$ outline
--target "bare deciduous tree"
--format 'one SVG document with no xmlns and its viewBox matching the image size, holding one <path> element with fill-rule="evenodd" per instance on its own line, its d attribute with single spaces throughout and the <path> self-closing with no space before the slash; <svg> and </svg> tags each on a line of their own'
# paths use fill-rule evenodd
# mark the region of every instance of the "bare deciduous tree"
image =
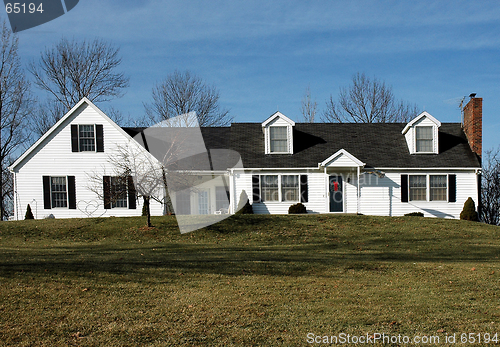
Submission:
<svg viewBox="0 0 500 347">
<path fill-rule="evenodd" d="M 63 38 L 58 44 L 42 53 L 39 63 L 31 62 L 29 70 L 33 75 L 37 86 L 51 94 L 53 98 L 61 103 L 68 109 L 72 107 L 80 100 L 85 97 L 94 102 L 103 102 L 122 96 L 123 89 L 128 86 L 129 79 L 122 73 L 114 72 L 121 62 L 121 58 L 118 57 L 119 49 L 104 41 L 97 39 L 91 42 L 84 41 L 80 42 Z"/>
<path fill-rule="evenodd" d="M 341 88 L 336 102 L 331 95 L 327 102 L 326 109 L 323 115 L 324 122 L 340 122 L 373 123 L 406 122 L 414 118 L 418 113 L 418 107 L 395 99 L 392 88 L 376 78 L 372 80 L 363 73 L 358 73 L 352 77 L 352 86 Z"/>
<path fill-rule="evenodd" d="M 196 112 L 199 126 L 205 127 L 224 126 L 230 125 L 232 118 L 229 114 L 228 110 L 222 108 L 219 104 L 220 95 L 218 90 L 213 86 L 208 85 L 198 76 L 192 75 L 189 71 L 183 72 L 176 71 L 168 76 L 160 83 L 155 86 L 152 91 L 152 102 L 144 104 L 149 123 L 154 124 L 182 115 L 188 115 L 193 112 Z M 190 124 L 184 124 L 184 126 L 193 126 Z"/>
<path fill-rule="evenodd" d="M 33 120 L 31 124 L 31 128 L 34 134 L 38 137 L 40 137 L 44 134 L 68 111 L 63 104 L 57 101 L 53 100 L 49 100 L 43 103 L 38 103 L 36 110 L 37 110 L 36 119 Z"/>
<path fill-rule="evenodd" d="M 30 87 L 29 83 L 25 77 L 18 54 L 18 39 L 3 22 L 0 35 L 0 138 L 0 159 L 2 172 L 0 176 L 0 195 L 2 199 L 0 206 L 0 221 L 7 217 L 6 208 L 6 203 L 13 200 L 13 189 L 10 174 L 7 168 L 11 161 L 12 156 L 15 151 L 29 142 L 30 134 L 28 131 L 28 126 L 30 114 L 31 100 L 29 89 Z"/>
<path fill-rule="evenodd" d="M 306 89 L 304 96 L 301 103 L 301 111 L 304 121 L 308 123 L 314 123 L 316 114 L 317 114 L 317 102 L 312 100 L 311 93 L 309 85 Z"/>
<path fill-rule="evenodd" d="M 111 44 L 99 39 L 79 42 L 63 38 L 59 43 L 41 53 L 41 59 L 37 62 L 31 62 L 29 69 L 34 78 L 34 83 L 41 89 L 49 93 L 49 101 L 42 105 L 40 113 L 37 117 L 39 123 L 34 130 L 41 135 L 79 101 L 84 97 L 94 102 L 105 102 L 123 95 L 123 89 L 129 85 L 129 78 L 122 73 L 115 71 L 122 61 L 118 54 L 120 50 Z"/>
<path fill-rule="evenodd" d="M 480 220 L 486 223 L 500 226 L 500 149 L 496 150 L 491 150 L 485 151 L 483 159 L 481 179 L 481 197 Z"/>
</svg>

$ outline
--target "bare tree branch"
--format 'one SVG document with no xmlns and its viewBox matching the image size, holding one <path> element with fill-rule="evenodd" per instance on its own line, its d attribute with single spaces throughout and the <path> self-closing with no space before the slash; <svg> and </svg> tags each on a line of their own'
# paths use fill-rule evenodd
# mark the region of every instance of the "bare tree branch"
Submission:
<svg viewBox="0 0 500 347">
<path fill-rule="evenodd" d="M 483 222 L 494 225 L 500 225 L 500 148 L 496 150 L 492 150 L 492 149 L 485 151 L 483 158 L 481 178 L 481 202 L 480 217 Z"/>
<path fill-rule="evenodd" d="M 317 106 L 318 106 L 316 101 L 312 101 L 312 100 L 310 88 L 309 85 L 306 89 L 301 105 L 301 111 L 304 121 L 308 123 L 314 123 L 316 114 L 317 114 Z"/>
<path fill-rule="evenodd" d="M 129 78 L 122 73 L 116 72 L 117 67 L 122 63 L 118 55 L 119 49 L 102 40 L 85 41 L 79 42 L 63 38 L 57 45 L 42 52 L 39 62 L 31 62 L 28 69 L 34 77 L 34 83 L 41 89 L 49 93 L 50 97 L 47 102 L 41 104 L 39 113 L 36 118 L 37 122 L 34 127 L 35 132 L 40 136 L 44 133 L 82 98 L 86 97 L 93 102 L 105 102 L 123 96 L 123 89 L 129 86 Z"/>
<path fill-rule="evenodd" d="M 29 67 L 29 71 L 33 74 L 37 86 L 51 94 L 53 98 L 63 104 L 68 110 L 84 97 L 94 102 L 104 102 L 123 95 L 123 89 L 129 86 L 129 78 L 115 71 L 122 61 L 118 56 L 119 49 L 102 40 L 96 39 L 92 42 L 84 41 L 80 42 L 68 40 L 64 38 L 56 46 L 47 49 L 42 53 L 39 63 L 32 62 Z"/>
<path fill-rule="evenodd" d="M 0 139 L 0 158 L 2 173 L 0 176 L 0 195 L 2 199 L 0 207 L 0 214 L 2 221 L 7 215 L 5 207 L 6 201 L 12 201 L 13 197 L 13 190 L 11 178 L 7 168 L 11 162 L 12 154 L 19 148 L 29 143 L 30 135 L 28 124 L 30 119 L 30 109 L 32 100 L 29 90 L 30 86 L 21 67 L 21 63 L 18 53 L 18 39 L 3 22 L 0 37 Z"/>
<path fill-rule="evenodd" d="M 152 91 L 152 102 L 144 104 L 149 124 L 153 124 L 176 117 L 180 115 L 188 115 L 192 112 L 196 112 L 198 119 L 199 126 L 205 127 L 222 126 L 229 126 L 232 120 L 228 110 L 221 108 L 219 104 L 219 91 L 213 86 L 209 86 L 200 78 L 192 74 L 188 71 L 184 72 L 175 71 L 174 73 L 168 76 L 160 83 L 155 86 Z M 183 126 L 191 126 L 189 123 Z"/>
<path fill-rule="evenodd" d="M 352 85 L 348 87 L 342 87 L 339 92 L 338 101 L 335 101 L 332 94 L 326 104 L 326 109 L 322 118 L 324 122 L 340 122 L 373 123 L 406 122 L 414 118 L 418 113 L 418 107 L 402 101 L 397 101 L 393 95 L 392 88 L 376 78 L 372 80 L 363 73 L 358 73 L 352 77 Z"/>
</svg>

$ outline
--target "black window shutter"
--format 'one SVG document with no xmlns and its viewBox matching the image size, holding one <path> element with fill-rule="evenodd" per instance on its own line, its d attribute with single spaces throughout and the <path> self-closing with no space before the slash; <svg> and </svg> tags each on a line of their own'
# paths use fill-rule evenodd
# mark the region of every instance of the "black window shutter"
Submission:
<svg viewBox="0 0 500 347">
<path fill-rule="evenodd" d="M 260 193 L 260 180 L 259 175 L 252 175 L 252 199 L 253 203 L 256 203 L 261 202 Z"/>
<path fill-rule="evenodd" d="M 78 134 L 78 125 L 71 125 L 71 138 L 72 152 L 77 152 L 79 151 Z"/>
<path fill-rule="evenodd" d="M 104 176 L 103 179 L 103 188 L 104 208 L 106 209 L 110 209 L 111 207 L 111 177 L 109 176 Z"/>
<path fill-rule="evenodd" d="M 69 176 L 67 177 L 68 191 L 68 203 L 69 209 L 76 209 L 76 191 L 75 180 L 75 176 Z"/>
<path fill-rule="evenodd" d="M 44 209 L 51 209 L 51 183 L 50 176 L 43 176 L 43 187 L 44 205 Z"/>
<path fill-rule="evenodd" d="M 136 192 L 134 184 L 133 177 L 132 176 L 128 176 L 127 178 L 128 192 L 128 199 L 129 209 L 136 209 Z"/>
<path fill-rule="evenodd" d="M 301 203 L 307 203 L 308 201 L 308 176 L 306 175 L 300 175 L 300 181 L 301 199 Z"/>
<path fill-rule="evenodd" d="M 448 177 L 448 201 L 451 202 L 456 202 L 456 175 L 454 174 L 450 174 Z"/>
<path fill-rule="evenodd" d="M 401 175 L 401 201 L 404 202 L 408 202 L 408 175 Z"/>
<path fill-rule="evenodd" d="M 101 124 L 97 124 L 96 126 L 95 124 L 96 130 L 96 151 L 99 152 L 104 152 L 103 135 L 103 125 Z"/>
</svg>

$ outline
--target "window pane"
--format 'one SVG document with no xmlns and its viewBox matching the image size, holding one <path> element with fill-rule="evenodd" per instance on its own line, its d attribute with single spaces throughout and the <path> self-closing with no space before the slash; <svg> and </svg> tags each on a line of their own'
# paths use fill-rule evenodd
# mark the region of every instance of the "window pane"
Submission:
<svg viewBox="0 0 500 347">
<path fill-rule="evenodd" d="M 427 199 L 426 194 L 426 176 L 424 175 L 410 175 L 409 178 L 409 200 L 412 201 L 424 201 Z"/>
<path fill-rule="evenodd" d="M 120 207 L 127 207 L 127 188 L 126 179 L 121 177 L 111 177 L 111 208 Z"/>
<path fill-rule="evenodd" d="M 228 209 L 229 207 L 229 191 L 227 191 L 225 187 L 216 187 L 216 210 L 224 209 Z"/>
<path fill-rule="evenodd" d="M 79 125 L 79 139 L 80 151 L 95 151 L 95 142 L 94 125 Z"/>
<path fill-rule="evenodd" d="M 208 191 L 202 191 L 198 192 L 198 212 L 200 215 L 204 215 L 209 214 L 209 198 Z"/>
<path fill-rule="evenodd" d="M 432 127 L 428 126 L 424 126 L 426 127 L 416 127 L 416 151 L 419 152 L 432 152 L 433 150 L 433 131 Z"/>
<path fill-rule="evenodd" d="M 281 177 L 282 197 L 282 201 L 298 201 L 299 199 L 299 176 L 297 175 L 283 175 Z"/>
<path fill-rule="evenodd" d="M 426 176 L 424 175 L 411 175 L 410 174 L 409 179 L 410 188 L 414 187 L 417 188 L 425 188 L 426 186 Z"/>
<path fill-rule="evenodd" d="M 278 176 L 276 175 L 265 175 L 261 176 L 261 182 L 262 200 L 265 201 L 279 201 Z"/>
<path fill-rule="evenodd" d="M 447 176 L 445 175 L 431 175 L 430 178 L 430 200 L 433 201 L 446 201 L 447 199 Z"/>
<path fill-rule="evenodd" d="M 432 135 L 432 127 L 430 126 L 418 126 L 420 127 L 416 127 L 416 133 L 417 139 L 428 139 L 432 140 L 433 136 Z"/>
<path fill-rule="evenodd" d="M 67 207 L 67 200 L 66 181 L 66 177 L 51 177 L 51 188 L 52 206 L 53 208 L 58 207 Z"/>
<path fill-rule="evenodd" d="M 287 127 L 270 127 L 270 138 L 271 152 L 288 152 L 287 129 Z"/>
</svg>

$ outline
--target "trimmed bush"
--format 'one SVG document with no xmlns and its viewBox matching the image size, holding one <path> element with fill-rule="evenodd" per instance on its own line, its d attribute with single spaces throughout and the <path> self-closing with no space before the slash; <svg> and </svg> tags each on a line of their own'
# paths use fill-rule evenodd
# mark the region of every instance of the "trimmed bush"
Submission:
<svg viewBox="0 0 500 347">
<path fill-rule="evenodd" d="M 252 206 L 249 202 L 249 200 L 245 190 L 243 190 L 240 196 L 240 199 L 238 205 L 238 209 L 236 213 L 237 214 L 253 214 L 253 210 Z"/>
<path fill-rule="evenodd" d="M 408 213 L 403 216 L 411 216 L 424 217 L 424 214 L 421 212 L 411 212 L 413 213 Z"/>
<path fill-rule="evenodd" d="M 460 214 L 460 220 L 478 221 L 478 215 L 475 208 L 475 204 L 472 198 L 470 197 L 469 197 L 464 204 L 463 210 Z"/>
<path fill-rule="evenodd" d="M 305 206 L 301 203 L 297 203 L 297 204 L 292 205 L 289 207 L 288 214 L 307 214 L 307 211 Z"/>
<path fill-rule="evenodd" d="M 28 203 L 26 212 L 25 216 L 25 220 L 32 219 L 34 219 L 34 216 L 31 209 L 30 204 L 29 205 Z"/>
</svg>

